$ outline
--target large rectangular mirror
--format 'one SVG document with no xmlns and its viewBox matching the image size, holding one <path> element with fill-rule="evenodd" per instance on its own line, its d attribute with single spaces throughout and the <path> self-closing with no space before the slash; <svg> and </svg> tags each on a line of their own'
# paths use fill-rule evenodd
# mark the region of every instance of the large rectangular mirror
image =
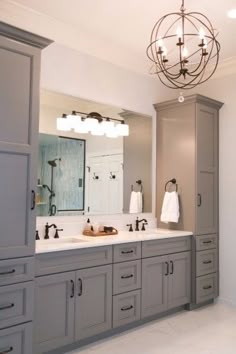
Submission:
<svg viewBox="0 0 236 354">
<path fill-rule="evenodd" d="M 151 184 L 152 166 L 152 121 L 151 117 L 119 108 L 59 93 L 43 90 L 41 93 L 39 138 L 37 209 L 37 216 L 84 214 L 88 215 L 151 212 L 152 206 Z M 112 138 L 103 136 L 95 136 L 90 133 L 76 133 L 72 131 L 57 131 L 57 118 L 65 114 L 70 114 L 74 110 L 87 113 L 96 112 L 103 116 L 125 121 L 129 128 L 129 136 Z"/>
</svg>

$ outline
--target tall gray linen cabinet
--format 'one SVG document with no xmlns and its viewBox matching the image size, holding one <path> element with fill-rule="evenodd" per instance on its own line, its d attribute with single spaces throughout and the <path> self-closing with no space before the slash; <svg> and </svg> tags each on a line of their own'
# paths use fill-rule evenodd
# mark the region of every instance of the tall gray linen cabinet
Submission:
<svg viewBox="0 0 236 354">
<path fill-rule="evenodd" d="M 179 223 L 159 223 L 160 227 L 166 228 L 192 231 L 194 235 L 192 249 L 192 300 L 190 308 L 194 308 L 196 305 L 204 303 L 217 297 L 219 292 L 219 195 L 218 191 L 219 139 L 219 111 L 223 104 L 211 98 L 196 94 L 186 97 L 183 103 L 173 100 L 154 105 L 157 113 L 157 217 L 159 222 L 166 181 L 176 178 L 177 186 L 171 183 L 166 186 L 170 192 L 178 188 L 180 207 L 180 218 Z"/>
<path fill-rule="evenodd" d="M 39 99 L 40 61 L 41 49 L 47 46 L 51 41 L 16 28 L 0 21 L 0 223 L 1 227 L 0 232 L 0 353 L 32 354 L 32 332 L 34 297 L 34 265 L 35 243 L 35 225 L 36 221 L 35 200 L 38 133 Z"/>
</svg>

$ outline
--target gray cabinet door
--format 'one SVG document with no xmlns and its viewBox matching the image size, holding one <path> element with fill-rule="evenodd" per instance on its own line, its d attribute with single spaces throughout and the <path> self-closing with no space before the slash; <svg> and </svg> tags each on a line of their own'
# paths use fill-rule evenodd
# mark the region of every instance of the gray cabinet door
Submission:
<svg viewBox="0 0 236 354">
<path fill-rule="evenodd" d="M 76 297 L 75 340 L 79 340 L 102 332 L 110 329 L 112 325 L 112 265 L 111 265 L 81 270 L 76 272 L 77 288 Z"/>
<path fill-rule="evenodd" d="M 186 304 L 190 302 L 191 284 L 191 252 L 183 252 L 175 254 L 169 256 L 169 264 L 168 287 L 168 309 L 177 307 Z"/>
<path fill-rule="evenodd" d="M 215 233 L 218 231 L 218 156 L 218 113 L 217 109 L 203 105 L 197 103 L 196 126 L 197 148 L 197 166 L 196 175 L 197 179 L 196 224 L 196 235 Z"/>
<path fill-rule="evenodd" d="M 35 212 L 33 202 L 33 193 L 36 183 L 36 176 L 38 120 L 39 79 L 40 67 L 40 49 L 34 48 L 0 36 L 0 128 L 0 164 L 1 168 L 0 177 L 0 223 L 1 227 L 0 236 L 0 259 L 25 256 L 34 254 Z"/>
<path fill-rule="evenodd" d="M 40 277 L 35 279 L 35 310 L 34 333 L 34 346 L 35 348 L 34 353 L 42 353 L 61 347 L 74 341 L 74 324 L 75 298 L 75 272 L 67 272 L 69 273 L 64 273 Z"/>
<path fill-rule="evenodd" d="M 168 256 L 160 256 L 144 259 L 142 262 L 142 292 L 141 315 L 142 318 L 154 315 L 158 313 L 163 312 L 167 309 L 168 271 Z"/>
</svg>

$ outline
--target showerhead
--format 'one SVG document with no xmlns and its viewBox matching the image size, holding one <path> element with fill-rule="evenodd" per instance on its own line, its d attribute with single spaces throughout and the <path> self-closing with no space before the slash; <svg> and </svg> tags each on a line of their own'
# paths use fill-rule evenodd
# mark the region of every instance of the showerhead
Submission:
<svg viewBox="0 0 236 354">
<path fill-rule="evenodd" d="M 48 164 L 53 167 L 57 167 L 57 163 L 55 162 L 58 161 L 56 160 L 61 161 L 61 158 L 55 158 L 54 160 L 50 160 L 49 159 Z"/>
</svg>

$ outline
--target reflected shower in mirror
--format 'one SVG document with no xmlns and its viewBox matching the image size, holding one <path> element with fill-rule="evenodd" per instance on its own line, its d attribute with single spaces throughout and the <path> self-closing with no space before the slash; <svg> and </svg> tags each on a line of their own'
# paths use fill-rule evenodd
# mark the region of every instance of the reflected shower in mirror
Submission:
<svg viewBox="0 0 236 354">
<path fill-rule="evenodd" d="M 41 94 L 40 117 L 40 136 L 38 170 L 37 216 L 56 215 L 73 215 L 84 214 L 88 215 L 101 214 L 117 214 L 133 212 L 151 212 L 152 200 L 151 192 L 152 148 L 152 121 L 151 117 L 112 106 L 44 90 Z M 121 120 L 129 125 L 129 136 L 120 136 L 115 138 L 78 133 L 71 131 L 57 131 L 57 118 L 63 114 L 70 114 L 74 110 L 85 112 L 97 112 L 103 116 Z M 131 208 L 132 191 L 135 198 L 141 195 L 142 202 L 138 209 Z"/>
</svg>

